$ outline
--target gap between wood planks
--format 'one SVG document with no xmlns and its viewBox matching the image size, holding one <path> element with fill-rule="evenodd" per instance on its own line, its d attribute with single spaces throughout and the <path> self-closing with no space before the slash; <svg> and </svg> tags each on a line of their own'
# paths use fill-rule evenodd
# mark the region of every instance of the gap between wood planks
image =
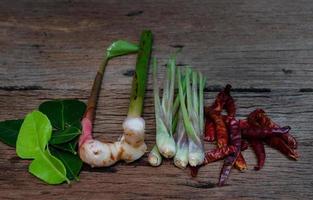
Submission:
<svg viewBox="0 0 313 200">
<path fill-rule="evenodd" d="M 28 91 L 47 90 L 57 90 L 80 91 L 80 89 L 54 89 L 46 88 L 39 86 L 34 85 L 30 86 L 0 86 L 0 90 L 5 91 Z M 246 88 L 242 88 L 238 87 L 240 88 L 232 88 L 231 91 L 237 93 L 268 93 L 272 92 L 272 89 L 268 88 L 256 88 L 252 87 Z M 204 88 L 204 92 L 217 92 L 221 91 L 224 87 L 225 86 L 216 85 L 212 85 L 214 86 L 209 86 Z M 302 88 L 298 89 L 294 89 L 293 91 L 296 91 L 302 93 L 309 93 L 313 92 L 313 88 Z M 132 74 L 132 72 L 128 72 L 123 75 L 128 76 L 130 75 L 128 74 Z M 153 91 L 150 89 L 146 89 L 146 91 Z M 274 90 L 277 91 L 279 90 Z"/>
</svg>

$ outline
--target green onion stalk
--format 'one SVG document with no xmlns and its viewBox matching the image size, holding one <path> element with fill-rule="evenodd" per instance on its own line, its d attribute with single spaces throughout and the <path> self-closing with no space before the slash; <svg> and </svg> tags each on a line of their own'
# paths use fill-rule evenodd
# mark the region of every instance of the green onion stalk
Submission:
<svg viewBox="0 0 313 200">
<path fill-rule="evenodd" d="M 95 78 L 84 116 L 81 122 L 82 126 L 82 133 L 79 140 L 79 153 L 80 157 L 84 162 L 89 164 L 94 167 L 110 166 L 120 160 L 131 162 L 136 160 L 142 156 L 145 152 L 147 147 L 144 141 L 144 136 L 145 122 L 141 116 L 143 109 L 143 103 L 146 85 L 149 62 L 152 49 L 152 35 L 151 31 L 143 31 L 141 35 L 139 46 L 123 41 L 114 42 L 107 50 L 106 57 L 102 62 Z M 133 78 L 129 108 L 127 116 L 123 123 L 124 133 L 122 137 L 117 141 L 113 143 L 107 143 L 96 140 L 92 137 L 93 124 L 97 102 L 105 69 L 108 63 L 108 61 L 114 57 L 138 52 L 136 66 L 136 70 Z"/>
<path fill-rule="evenodd" d="M 189 152 L 188 157 L 188 161 L 191 166 L 195 166 L 203 164 L 204 159 L 204 149 L 202 140 L 203 136 L 204 123 L 203 114 L 203 90 L 205 81 L 201 73 L 194 72 L 189 68 L 187 68 L 185 74 L 186 94 L 184 93 L 183 88 L 183 82 L 181 78 L 181 73 L 178 69 L 177 75 L 179 92 L 180 102 L 184 125 L 188 138 L 189 145 L 188 150 Z"/>
</svg>

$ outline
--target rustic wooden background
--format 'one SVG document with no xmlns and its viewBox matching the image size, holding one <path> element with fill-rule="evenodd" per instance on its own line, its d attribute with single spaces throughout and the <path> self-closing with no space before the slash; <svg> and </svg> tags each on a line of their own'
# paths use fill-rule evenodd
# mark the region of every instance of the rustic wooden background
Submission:
<svg viewBox="0 0 313 200">
<path fill-rule="evenodd" d="M 159 58 L 161 66 L 159 72 L 160 81 L 164 75 L 165 64 L 169 54 L 181 47 L 182 51 L 178 58 L 180 66 L 191 65 L 205 74 L 208 80 L 205 95 L 205 102 L 209 104 L 217 93 L 225 84 L 230 83 L 234 88 L 233 94 L 238 105 L 238 117 L 242 118 L 256 108 L 264 108 L 275 121 L 283 125 L 290 125 L 294 134 L 298 140 L 301 159 L 297 162 L 289 160 L 276 151 L 266 147 L 267 159 L 264 169 L 258 172 L 252 170 L 256 160 L 250 149 L 243 153 L 250 168 L 243 173 L 233 170 L 227 186 L 220 188 L 213 186 L 217 181 L 222 162 L 217 162 L 202 168 L 198 177 L 194 179 L 189 176 L 189 171 L 176 168 L 171 161 L 165 161 L 161 167 L 153 168 L 148 165 L 146 155 L 139 161 L 129 165 L 121 163 L 109 168 L 91 169 L 85 165 L 80 177 L 82 179 L 69 185 L 49 186 L 35 178 L 27 172 L 28 161 L 18 159 L 14 149 L 0 143 L 0 199 L 177 199 L 313 199 L 312 159 L 313 155 L 313 100 L 313 2 L 309 0 L 254 0 L 166 1 L 44 1 L 22 1 L 0 0 L 0 120 L 20 118 L 37 107 L 42 101 L 59 98 L 75 98 L 86 101 L 95 74 L 105 49 L 115 39 L 125 39 L 132 41 L 138 41 L 140 33 L 145 28 L 151 29 L 154 34 L 153 55 Z M 117 139 L 122 131 L 121 124 L 127 112 L 131 80 L 136 56 L 127 56 L 113 60 L 107 69 L 100 98 L 95 125 L 96 138 L 112 140 Z M 144 117 L 147 123 L 147 143 L 150 149 L 154 142 L 155 135 L 151 77 L 149 72 L 149 82 L 145 102 Z"/>
</svg>

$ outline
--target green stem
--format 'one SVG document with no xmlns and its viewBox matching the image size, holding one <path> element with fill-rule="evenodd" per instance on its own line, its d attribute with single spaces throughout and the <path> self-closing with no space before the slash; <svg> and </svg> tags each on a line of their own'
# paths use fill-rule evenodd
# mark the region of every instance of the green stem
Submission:
<svg viewBox="0 0 313 200">
<path fill-rule="evenodd" d="M 95 111 L 99 94 L 100 92 L 102 82 L 105 69 L 108 63 L 109 59 L 105 58 L 104 58 L 101 63 L 98 70 L 95 78 L 93 84 L 92 89 L 90 95 L 88 99 L 87 107 L 85 112 L 84 117 L 88 118 L 91 122 L 93 122 L 95 114 Z"/>
<path fill-rule="evenodd" d="M 137 58 L 136 69 L 134 77 L 132 83 L 130 102 L 128 113 L 129 118 L 130 117 L 137 117 L 141 116 L 143 108 L 143 103 L 146 86 L 146 83 L 148 71 L 148 67 L 151 53 L 152 49 L 152 32 L 147 30 L 142 32 L 140 41 L 139 46 L 139 50 Z"/>
<path fill-rule="evenodd" d="M 203 92 L 205 85 L 205 79 L 202 74 L 203 73 L 199 73 L 199 116 L 200 134 L 202 135 L 204 131 L 204 90 Z"/>
</svg>

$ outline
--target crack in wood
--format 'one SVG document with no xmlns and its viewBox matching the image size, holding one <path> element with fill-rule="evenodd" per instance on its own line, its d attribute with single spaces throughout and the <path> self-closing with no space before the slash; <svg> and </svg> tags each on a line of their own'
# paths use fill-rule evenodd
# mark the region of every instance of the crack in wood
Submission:
<svg viewBox="0 0 313 200">
<path fill-rule="evenodd" d="M 198 182 L 194 183 L 190 182 L 186 182 L 185 184 L 180 184 L 178 185 L 182 185 L 194 188 L 204 189 L 213 188 L 217 187 L 218 186 L 214 183 L 210 182 Z"/>
<path fill-rule="evenodd" d="M 232 88 L 231 91 L 234 92 L 243 92 L 260 93 L 267 93 L 271 92 L 271 89 L 267 88 L 255 88 L 251 87 L 249 88 Z M 205 87 L 204 90 L 206 92 L 221 92 L 219 91 L 223 90 L 224 86 L 220 86 L 216 85 L 217 86 L 213 86 Z"/>
<path fill-rule="evenodd" d="M 123 74 L 124 76 L 131 77 L 135 74 L 135 70 L 131 69 L 126 70 Z"/>
<path fill-rule="evenodd" d="M 35 90 L 42 90 L 44 89 L 40 86 L 0 86 L 0 90 L 9 91 L 20 91 Z"/>
<path fill-rule="evenodd" d="M 94 168 L 93 168 L 90 166 L 86 164 L 83 164 L 82 171 L 93 172 L 108 173 L 116 173 L 118 170 L 114 167 L 111 166 L 111 167 Z"/>
<path fill-rule="evenodd" d="M 126 14 L 125 16 L 132 17 L 132 16 L 136 16 L 140 15 L 144 13 L 144 11 L 140 10 L 136 11 L 132 11 Z"/>
<path fill-rule="evenodd" d="M 283 67 L 282 72 L 283 70 L 284 74 L 292 74 L 293 72 L 293 70 L 288 69 L 284 69 Z"/>
<path fill-rule="evenodd" d="M 298 90 L 300 91 L 298 92 L 313 92 L 313 88 L 302 88 Z"/>
<path fill-rule="evenodd" d="M 178 44 L 174 44 L 176 45 L 169 45 L 170 47 L 180 49 L 184 48 L 184 45 Z"/>
</svg>

